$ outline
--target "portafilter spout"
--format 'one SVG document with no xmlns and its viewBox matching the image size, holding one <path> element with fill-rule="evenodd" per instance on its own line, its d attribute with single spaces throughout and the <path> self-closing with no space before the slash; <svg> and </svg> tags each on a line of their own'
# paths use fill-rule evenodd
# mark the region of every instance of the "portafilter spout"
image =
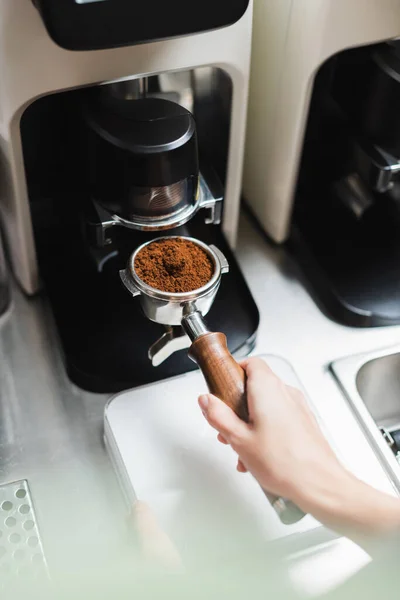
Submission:
<svg viewBox="0 0 400 600">
<path fill-rule="evenodd" d="M 228 271 L 229 265 L 223 254 L 215 246 L 209 246 L 198 240 L 191 238 L 183 238 L 197 245 L 207 253 L 214 266 L 214 273 L 209 282 L 200 289 L 185 293 L 171 293 L 152 288 L 140 279 L 135 270 L 135 260 L 138 253 L 147 245 L 164 238 L 157 238 L 139 247 L 132 255 L 125 270 L 120 271 L 121 280 L 132 296 L 140 296 L 141 308 L 148 319 L 169 327 L 169 331 L 156 343 L 162 347 L 175 341 L 176 347 L 183 348 L 182 340 L 177 342 L 173 333 L 173 327 L 180 325 L 190 341 L 189 355 L 192 360 L 197 363 L 204 376 L 210 393 L 218 397 L 226 404 L 243 420 L 249 422 L 249 416 L 246 391 L 246 377 L 244 369 L 238 364 L 229 351 L 226 337 L 223 333 L 209 331 L 203 317 L 210 309 L 219 287 L 222 274 Z M 294 524 L 306 515 L 290 501 L 265 493 L 283 524 Z M 163 341 L 165 335 L 168 337 Z"/>
</svg>

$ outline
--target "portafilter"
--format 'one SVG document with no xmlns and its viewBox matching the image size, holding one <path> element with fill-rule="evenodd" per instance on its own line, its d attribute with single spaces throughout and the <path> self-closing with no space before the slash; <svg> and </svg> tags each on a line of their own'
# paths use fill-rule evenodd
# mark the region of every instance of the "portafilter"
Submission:
<svg viewBox="0 0 400 600">
<path fill-rule="evenodd" d="M 212 245 L 208 245 L 196 239 L 182 236 L 168 236 L 154 239 L 138 247 L 129 259 L 126 269 L 120 271 L 122 282 L 133 296 L 139 296 L 142 309 L 146 317 L 153 322 L 168 326 L 181 326 L 190 341 L 189 356 L 200 368 L 206 381 L 209 391 L 223 401 L 244 421 L 249 422 L 249 416 L 246 393 L 246 379 L 245 372 L 228 350 L 226 337 L 222 332 L 210 332 L 203 317 L 208 313 L 217 294 L 222 275 L 229 271 L 229 263 L 219 249 Z M 213 275 L 209 282 L 199 289 L 183 293 L 172 293 L 159 290 L 147 285 L 137 274 L 135 267 L 135 259 L 145 246 L 164 239 L 179 238 L 193 243 L 206 252 L 214 267 Z M 294 524 L 306 515 L 290 501 L 266 494 L 273 507 L 284 524 Z M 170 340 L 161 338 L 159 345 L 168 344 Z"/>
</svg>

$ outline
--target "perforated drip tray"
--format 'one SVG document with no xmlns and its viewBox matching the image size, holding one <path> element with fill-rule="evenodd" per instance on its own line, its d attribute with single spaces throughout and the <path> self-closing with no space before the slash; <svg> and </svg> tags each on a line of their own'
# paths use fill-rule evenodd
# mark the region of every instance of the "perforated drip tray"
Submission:
<svg viewBox="0 0 400 600">
<path fill-rule="evenodd" d="M 14 585 L 18 582 L 26 582 L 34 578 L 48 577 L 48 573 L 41 540 L 37 524 L 33 505 L 27 481 L 23 480 L 0 486 L 0 590 L 4 590 Z"/>
</svg>

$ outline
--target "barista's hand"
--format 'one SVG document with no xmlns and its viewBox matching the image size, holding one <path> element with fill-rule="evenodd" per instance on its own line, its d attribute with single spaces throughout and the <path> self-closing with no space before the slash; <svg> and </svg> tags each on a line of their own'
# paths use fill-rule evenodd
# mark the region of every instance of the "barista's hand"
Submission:
<svg viewBox="0 0 400 600">
<path fill-rule="evenodd" d="M 204 414 L 210 425 L 219 431 L 218 440 L 229 445 L 239 454 L 238 470 L 242 472 L 250 471 L 259 482 L 264 489 L 276 495 L 292 499 L 297 498 L 301 492 L 312 484 L 312 480 L 321 478 L 320 473 L 330 472 L 331 476 L 343 476 L 343 470 L 321 431 L 301 392 L 284 384 L 261 359 L 253 358 L 241 364 L 247 374 L 247 395 L 250 420 L 250 424 L 241 421 L 223 402 L 211 395 L 200 397 L 199 402 Z"/>
<path fill-rule="evenodd" d="M 222 401 L 211 395 L 199 397 L 199 404 L 209 424 L 219 432 L 218 438 L 220 442 L 230 445 L 238 455 L 238 471 L 250 471 L 264 489 L 272 494 L 290 499 L 304 511 L 312 514 L 323 523 L 349 533 L 348 529 L 364 532 L 383 532 L 400 525 L 400 502 L 369 487 L 350 474 L 339 462 L 322 433 L 302 393 L 298 390 L 284 384 L 261 359 L 253 358 L 241 363 L 247 374 L 247 395 L 250 419 L 249 425 L 242 421 Z"/>
</svg>

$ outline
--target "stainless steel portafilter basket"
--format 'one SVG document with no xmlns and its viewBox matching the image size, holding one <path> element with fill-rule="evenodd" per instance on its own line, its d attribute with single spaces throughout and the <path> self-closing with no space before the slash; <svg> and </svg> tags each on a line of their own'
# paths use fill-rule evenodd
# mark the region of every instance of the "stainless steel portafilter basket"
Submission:
<svg viewBox="0 0 400 600">
<path fill-rule="evenodd" d="M 218 248 L 207 245 L 197 239 L 179 236 L 170 236 L 155 239 L 142 245 L 131 255 L 126 270 L 119 271 L 122 281 L 132 296 L 139 296 L 142 309 L 148 319 L 167 327 L 167 332 L 149 349 L 149 356 L 154 364 L 158 364 L 177 349 L 189 348 L 189 355 L 199 366 L 205 378 L 210 392 L 221 399 L 243 420 L 249 421 L 246 392 L 246 377 L 244 371 L 231 355 L 227 346 L 226 336 L 222 333 L 209 331 L 203 318 L 209 311 L 218 291 L 222 275 L 229 270 L 228 261 Z M 166 239 L 185 239 L 195 244 L 207 253 L 214 266 L 213 276 L 205 286 L 187 293 L 170 293 L 153 288 L 141 280 L 135 271 L 135 259 L 145 246 Z M 283 523 L 289 524 L 298 522 L 305 514 L 289 501 L 266 494 L 269 500 Z M 178 328 L 180 333 L 175 333 Z"/>
<path fill-rule="evenodd" d="M 209 257 L 214 267 L 214 273 L 210 281 L 204 286 L 191 292 L 179 293 L 166 292 L 153 288 L 140 279 L 135 270 L 135 261 L 138 254 L 147 246 L 155 242 L 159 242 L 165 239 L 183 239 L 182 236 L 163 236 L 139 246 L 129 259 L 127 268 L 119 273 L 124 284 L 133 296 L 140 296 L 141 308 L 148 319 L 157 323 L 168 326 L 184 326 L 183 320 L 187 319 L 196 312 L 200 315 L 206 315 L 210 310 L 219 288 L 222 275 L 229 271 L 229 264 L 224 255 L 214 246 L 210 246 L 198 240 L 188 237 L 184 238 L 200 247 Z"/>
</svg>

